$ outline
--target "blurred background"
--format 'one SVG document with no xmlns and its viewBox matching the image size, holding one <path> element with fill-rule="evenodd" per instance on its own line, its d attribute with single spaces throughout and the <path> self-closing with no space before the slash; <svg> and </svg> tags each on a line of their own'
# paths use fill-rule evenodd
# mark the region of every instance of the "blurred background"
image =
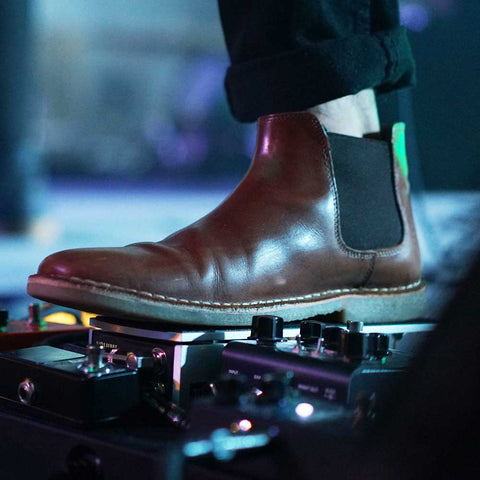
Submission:
<svg viewBox="0 0 480 480">
<path fill-rule="evenodd" d="M 0 167 L 0 307 L 9 308 L 13 317 L 25 316 L 29 299 L 25 292 L 26 280 L 46 255 L 63 248 L 118 245 L 147 240 L 156 241 L 208 212 L 229 193 L 248 168 L 255 144 L 255 125 L 240 124 L 231 119 L 223 88 L 223 76 L 228 63 L 215 0 L 184 0 L 178 3 L 165 0 L 20 0 L 0 3 Z M 415 213 L 419 230 L 425 273 L 432 286 L 429 292 L 433 315 L 442 307 L 471 260 L 479 239 L 480 175 L 480 99 L 478 83 L 480 76 L 480 38 L 478 34 L 479 0 L 401 0 L 401 19 L 409 31 L 418 66 L 418 88 L 378 98 L 382 122 L 406 121 Z"/>
</svg>

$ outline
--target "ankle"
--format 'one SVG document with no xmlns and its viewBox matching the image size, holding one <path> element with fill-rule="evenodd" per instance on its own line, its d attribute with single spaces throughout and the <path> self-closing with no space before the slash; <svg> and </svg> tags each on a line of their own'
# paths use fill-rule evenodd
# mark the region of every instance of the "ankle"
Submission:
<svg viewBox="0 0 480 480">
<path fill-rule="evenodd" d="M 314 114 L 329 132 L 358 137 L 362 137 L 368 133 L 378 132 L 380 128 L 378 113 L 374 91 L 371 89 L 366 89 L 361 91 L 354 95 L 347 96 L 310 108 L 309 111 Z"/>
</svg>

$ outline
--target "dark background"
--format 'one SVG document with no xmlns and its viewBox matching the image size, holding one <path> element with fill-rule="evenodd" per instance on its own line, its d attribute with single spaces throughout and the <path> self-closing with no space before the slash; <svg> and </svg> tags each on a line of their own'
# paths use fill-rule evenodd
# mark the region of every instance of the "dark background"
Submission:
<svg viewBox="0 0 480 480">
<path fill-rule="evenodd" d="M 27 10 L 26 40 L 13 29 L 3 29 L 2 51 L 11 52 L 24 42 L 31 59 L 31 72 L 26 79 L 28 96 L 24 142 L 40 156 L 38 163 L 45 174 L 59 177 L 72 176 L 99 178 L 157 178 L 174 180 L 224 178 L 238 179 L 248 166 L 254 146 L 254 126 L 241 125 L 231 119 L 223 90 L 223 74 L 228 63 L 215 0 L 187 0 L 180 2 L 161 0 L 107 0 L 100 2 L 93 0 L 21 0 L 10 3 L 9 12 Z M 423 186 L 429 189 L 477 189 L 480 185 L 479 165 L 480 137 L 480 98 L 478 84 L 480 76 L 480 36 L 478 32 L 480 2 L 473 0 L 401 0 L 401 16 L 408 29 L 417 63 L 418 86 L 412 91 L 378 99 L 383 121 L 407 120 L 410 137 L 410 162 L 419 163 Z M 30 161 L 33 172 L 38 169 L 33 157 Z M 7 63 L 2 73 L 9 74 Z"/>
<path fill-rule="evenodd" d="M 480 90 L 479 86 L 480 70 L 480 36 L 479 32 L 480 10 L 480 2 L 473 0 L 444 0 L 431 3 L 436 7 L 436 15 L 422 32 L 411 32 L 412 45 L 417 62 L 417 71 L 418 83 L 413 92 L 413 104 L 419 159 L 424 175 L 425 186 L 430 189 L 478 189 L 480 185 Z"/>
</svg>

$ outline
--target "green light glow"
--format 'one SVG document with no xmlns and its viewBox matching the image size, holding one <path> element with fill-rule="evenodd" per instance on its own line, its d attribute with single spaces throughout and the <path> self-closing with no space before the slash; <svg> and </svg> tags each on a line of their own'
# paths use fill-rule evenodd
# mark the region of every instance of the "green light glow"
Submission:
<svg viewBox="0 0 480 480">
<path fill-rule="evenodd" d="M 402 172 L 405 178 L 408 178 L 408 167 L 406 147 L 405 136 L 405 123 L 399 122 L 394 125 L 392 131 L 392 139 L 393 151 L 395 156 L 399 163 Z"/>
</svg>

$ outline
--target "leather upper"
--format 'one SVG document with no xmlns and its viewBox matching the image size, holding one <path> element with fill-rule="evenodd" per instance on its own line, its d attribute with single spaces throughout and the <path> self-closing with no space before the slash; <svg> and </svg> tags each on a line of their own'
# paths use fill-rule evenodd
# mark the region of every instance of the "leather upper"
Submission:
<svg viewBox="0 0 480 480">
<path fill-rule="evenodd" d="M 68 250 L 48 256 L 38 268 L 41 276 L 84 279 L 146 294 L 157 294 L 177 300 L 228 303 L 249 303 L 298 297 L 329 290 L 368 287 L 387 288 L 412 284 L 420 279 L 420 260 L 408 195 L 410 187 L 395 158 L 394 165 L 396 194 L 404 230 L 403 241 L 398 245 L 388 249 L 360 251 L 351 249 L 342 241 L 339 223 L 338 199 L 327 134 L 313 114 L 303 112 L 267 116 L 259 119 L 257 148 L 251 167 L 238 187 L 220 206 L 199 221 L 157 243 L 139 243 L 120 248 L 84 249 Z"/>
</svg>

